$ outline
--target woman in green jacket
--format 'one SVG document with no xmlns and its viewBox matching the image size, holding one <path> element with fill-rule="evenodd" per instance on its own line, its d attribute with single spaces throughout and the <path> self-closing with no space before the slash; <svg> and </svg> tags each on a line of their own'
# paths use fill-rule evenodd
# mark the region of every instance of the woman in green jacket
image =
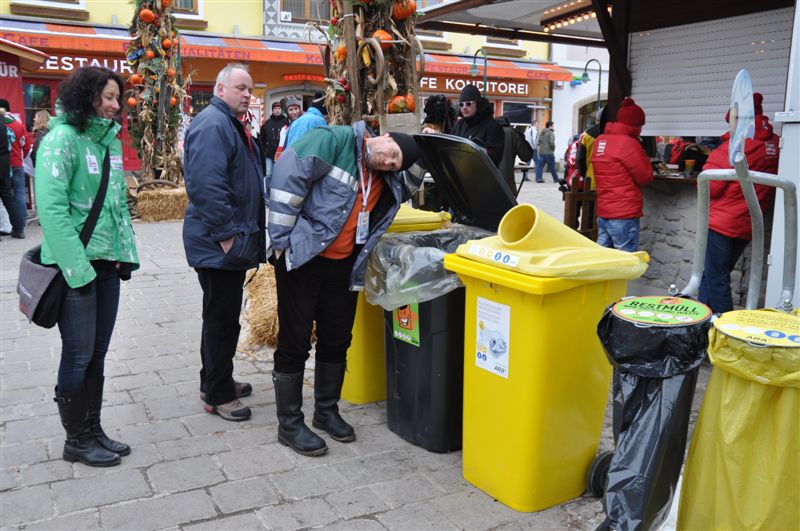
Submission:
<svg viewBox="0 0 800 531">
<path fill-rule="evenodd" d="M 61 84 L 58 91 L 61 114 L 49 122 L 50 130 L 39 146 L 35 176 L 36 203 L 43 235 L 41 258 L 44 264 L 56 264 L 63 273 L 69 287 L 58 326 L 63 340 L 55 399 L 66 434 L 63 457 L 67 461 L 79 461 L 91 466 L 112 466 L 120 463 L 120 456 L 130 454 L 130 446 L 107 438 L 100 424 L 104 376 L 104 361 L 117 315 L 121 280 L 129 280 L 131 271 L 138 268 L 138 260 L 127 202 L 120 141 L 115 137 L 121 127 L 114 119 L 120 109 L 123 82 L 117 74 L 104 68 L 86 67 L 78 70 Z M 99 190 L 106 155 L 110 163 L 108 188 L 96 226 L 86 248 L 78 237 Z"/>
</svg>

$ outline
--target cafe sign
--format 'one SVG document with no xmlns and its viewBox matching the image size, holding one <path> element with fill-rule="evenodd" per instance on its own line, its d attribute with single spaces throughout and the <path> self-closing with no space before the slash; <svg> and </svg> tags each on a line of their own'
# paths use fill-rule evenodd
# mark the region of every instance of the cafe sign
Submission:
<svg viewBox="0 0 800 531">
<path fill-rule="evenodd" d="M 421 78 L 420 85 L 423 91 L 460 93 L 464 87 L 470 84 L 475 85 L 479 90 L 484 91 L 484 84 L 483 80 L 475 80 L 459 78 L 441 77 L 426 76 Z M 488 80 L 486 84 L 486 92 L 488 95 L 501 96 L 521 96 L 526 97 L 530 95 L 530 87 L 528 82 L 516 82 L 505 80 Z"/>
</svg>

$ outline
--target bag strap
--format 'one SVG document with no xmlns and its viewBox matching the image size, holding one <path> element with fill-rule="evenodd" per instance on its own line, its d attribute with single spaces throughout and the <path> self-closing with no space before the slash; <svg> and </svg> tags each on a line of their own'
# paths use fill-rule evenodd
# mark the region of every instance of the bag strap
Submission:
<svg viewBox="0 0 800 531">
<path fill-rule="evenodd" d="M 98 191 L 89 214 L 80 234 L 80 239 L 84 246 L 87 246 L 94 230 L 105 198 L 108 186 L 110 173 L 110 169 L 109 148 L 107 147 L 103 163 L 102 176 Z"/>
</svg>

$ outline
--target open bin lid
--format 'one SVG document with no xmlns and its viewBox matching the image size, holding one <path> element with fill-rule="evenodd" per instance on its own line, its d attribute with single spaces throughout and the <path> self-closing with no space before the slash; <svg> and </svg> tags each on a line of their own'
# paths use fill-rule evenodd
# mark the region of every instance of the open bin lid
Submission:
<svg viewBox="0 0 800 531">
<path fill-rule="evenodd" d="M 518 204 L 516 199 L 492 161 L 475 143 L 460 137 L 443 134 L 419 134 L 414 136 L 422 152 L 423 162 L 455 214 L 453 221 L 467 225 L 474 226 L 496 232 L 500 221 L 507 211 Z"/>
</svg>

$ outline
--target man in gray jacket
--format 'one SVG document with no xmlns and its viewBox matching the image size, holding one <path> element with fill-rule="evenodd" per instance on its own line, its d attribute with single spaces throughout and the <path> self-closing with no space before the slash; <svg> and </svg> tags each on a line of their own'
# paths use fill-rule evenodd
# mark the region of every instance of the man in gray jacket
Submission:
<svg viewBox="0 0 800 531">
<path fill-rule="evenodd" d="M 555 162 L 555 139 L 552 121 L 547 121 L 545 129 L 539 134 L 538 145 L 539 160 L 536 167 L 536 182 L 543 183 L 543 178 L 542 174 L 545 165 L 547 165 L 552 177 L 554 183 L 557 183 L 559 179 Z"/>
<path fill-rule="evenodd" d="M 250 419 L 251 411 L 238 400 L 252 392 L 251 384 L 233 381 L 233 361 L 240 331 L 239 318 L 246 270 L 266 261 L 265 213 L 262 194 L 263 162 L 257 142 L 248 137 L 240 118 L 248 109 L 253 83 L 245 65 L 231 64 L 218 73 L 212 101 L 192 122 L 186 135 L 184 161 L 186 190 L 189 198 L 183 229 L 183 240 L 188 263 L 196 270 L 203 293 L 200 388 L 206 411 L 217 414 L 226 420 L 237 421 Z"/>
<path fill-rule="evenodd" d="M 279 337 L 274 357 L 273 379 L 276 396 L 279 441 L 302 455 L 313 456 L 324 454 L 328 449 L 325 441 L 306 426 L 302 410 L 303 370 L 309 355 L 312 324 L 316 321 L 315 381 L 313 426 L 327 432 L 335 441 L 348 442 L 355 440 L 355 431 L 340 415 L 338 409 L 357 302 L 357 290 L 362 289 L 369 254 L 390 225 L 402 202 L 408 200 L 421 182 L 421 171 L 408 171 L 421 154 L 413 138 L 400 132 L 377 136 L 361 121 L 351 126 L 332 126 L 309 130 L 286 151 L 274 166 L 270 192 L 269 233 L 272 247 L 278 298 Z"/>
</svg>

